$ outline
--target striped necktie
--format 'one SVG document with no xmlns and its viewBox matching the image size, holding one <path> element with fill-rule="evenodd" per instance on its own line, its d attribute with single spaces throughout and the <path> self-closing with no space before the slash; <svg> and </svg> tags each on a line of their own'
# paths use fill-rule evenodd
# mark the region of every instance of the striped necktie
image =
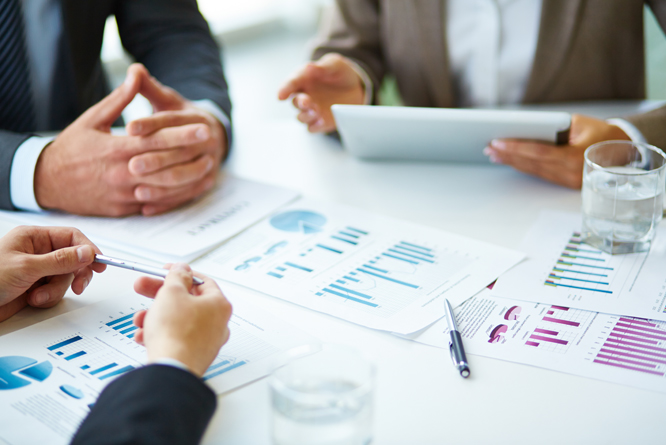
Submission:
<svg viewBox="0 0 666 445">
<path fill-rule="evenodd" d="M 24 22 L 20 0 L 0 0 L 0 129 L 18 132 L 24 132 L 35 130 L 35 119 L 28 61 L 25 40 Z"/>
</svg>

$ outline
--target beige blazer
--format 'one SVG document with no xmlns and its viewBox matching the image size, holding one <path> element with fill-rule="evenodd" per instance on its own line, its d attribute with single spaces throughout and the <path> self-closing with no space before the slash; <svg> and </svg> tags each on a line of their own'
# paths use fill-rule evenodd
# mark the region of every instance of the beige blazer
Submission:
<svg viewBox="0 0 666 445">
<path fill-rule="evenodd" d="M 662 26 L 666 30 L 666 0 L 543 0 L 540 29 L 534 63 L 523 100 L 524 104 L 583 101 L 618 100 L 636 100 L 645 98 L 645 69 L 643 21 L 643 6 L 648 3 Z M 394 75 L 405 105 L 425 107 L 455 107 L 457 103 L 450 72 L 445 28 L 445 0 L 336 0 L 336 4 L 325 18 L 313 58 L 317 59 L 327 52 L 336 52 L 352 59 L 365 69 L 375 85 L 379 85 L 386 74 Z M 666 107 L 628 118 L 651 143 L 666 150 Z"/>
</svg>

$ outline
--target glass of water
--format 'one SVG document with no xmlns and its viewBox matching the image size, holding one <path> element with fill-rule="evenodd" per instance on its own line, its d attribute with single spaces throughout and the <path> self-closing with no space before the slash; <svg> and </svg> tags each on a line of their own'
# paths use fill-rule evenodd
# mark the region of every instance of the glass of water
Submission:
<svg viewBox="0 0 666 445">
<path fill-rule="evenodd" d="M 612 254 L 639 252 L 648 250 L 662 216 L 664 203 L 666 164 L 666 154 L 654 146 L 626 141 L 607 141 L 592 145 L 586 151 L 582 193 L 583 239 L 586 243 Z"/>
<path fill-rule="evenodd" d="M 271 377 L 270 382 L 272 409 L 272 434 L 274 443 L 278 445 L 365 445 L 371 443 L 372 433 L 374 366 L 368 362 L 354 349 L 341 346 L 325 345 L 321 352 L 295 360 L 274 372 Z"/>
</svg>

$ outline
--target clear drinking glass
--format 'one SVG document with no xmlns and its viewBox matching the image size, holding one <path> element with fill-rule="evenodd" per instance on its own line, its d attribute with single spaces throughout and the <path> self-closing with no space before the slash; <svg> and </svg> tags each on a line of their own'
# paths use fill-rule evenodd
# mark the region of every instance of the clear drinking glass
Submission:
<svg viewBox="0 0 666 445">
<path fill-rule="evenodd" d="M 582 201 L 583 225 L 582 234 L 584 242 L 612 254 L 639 252 L 648 250 L 663 213 L 666 169 L 666 155 L 660 149 L 653 146 L 627 141 L 607 141 L 592 145 L 585 151 L 585 163 L 583 180 Z"/>
<path fill-rule="evenodd" d="M 272 433 L 274 443 L 278 445 L 365 445 L 371 443 L 373 406 L 374 367 L 353 349 L 340 346 L 324 345 L 321 352 L 295 360 L 274 372 L 270 380 L 272 407 Z"/>
</svg>

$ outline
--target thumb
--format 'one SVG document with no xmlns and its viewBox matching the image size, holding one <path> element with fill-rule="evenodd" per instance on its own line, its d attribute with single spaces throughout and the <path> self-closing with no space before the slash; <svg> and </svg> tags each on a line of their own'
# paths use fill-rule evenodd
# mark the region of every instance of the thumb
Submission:
<svg viewBox="0 0 666 445">
<path fill-rule="evenodd" d="M 47 254 L 39 255 L 32 255 L 30 265 L 31 270 L 28 273 L 35 278 L 40 278 L 48 276 L 62 275 L 73 273 L 93 263 L 95 256 L 95 252 L 92 246 L 88 245 L 77 246 L 59 249 Z"/>
<path fill-rule="evenodd" d="M 166 288 L 179 289 L 183 289 L 188 293 L 192 286 L 193 280 L 193 274 L 191 268 L 187 264 L 181 263 L 177 263 L 172 265 L 161 290 Z"/>
<path fill-rule="evenodd" d="M 141 82 L 142 71 L 146 71 L 141 64 L 134 64 L 129 67 L 125 81 L 107 96 L 89 109 L 80 117 L 94 127 L 111 127 L 115 121 L 119 118 L 124 109 L 129 105 L 138 93 Z"/>
</svg>

